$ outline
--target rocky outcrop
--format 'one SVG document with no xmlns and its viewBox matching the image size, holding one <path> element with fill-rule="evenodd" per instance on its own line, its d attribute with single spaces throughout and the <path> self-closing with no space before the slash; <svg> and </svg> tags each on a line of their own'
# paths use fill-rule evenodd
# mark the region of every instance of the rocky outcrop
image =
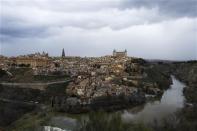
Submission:
<svg viewBox="0 0 197 131">
<path fill-rule="evenodd" d="M 72 113 L 76 113 L 85 112 L 93 110 L 98 110 L 100 109 L 110 111 L 130 107 L 128 106 L 133 106 L 144 103 L 146 100 L 146 95 L 158 96 L 162 96 L 164 90 L 168 88 L 171 83 L 171 79 L 170 75 L 156 69 L 155 65 L 148 63 L 141 59 L 132 59 L 131 62 L 127 61 L 125 68 L 120 74 L 123 74 L 119 75 L 113 73 L 104 75 L 97 72 L 92 73 L 91 71 L 89 75 L 79 76 L 73 79 L 73 81 L 69 83 L 66 90 L 67 98 L 63 99 L 57 98 L 61 104 L 54 104 L 55 109 Z M 53 103 L 57 103 L 54 98 Z"/>
<path fill-rule="evenodd" d="M 146 101 L 145 94 L 141 92 L 137 93 L 135 93 L 131 95 L 127 96 L 126 96 L 123 94 L 121 94 L 117 96 L 116 95 L 112 96 L 106 96 L 96 97 L 88 101 L 83 101 L 80 99 L 76 97 L 61 98 L 56 98 L 60 100 L 58 101 L 54 101 L 54 108 L 57 110 L 72 113 L 79 113 L 93 111 L 99 110 L 112 111 L 125 108 L 132 106 L 136 106 L 137 105 L 142 104 Z"/>
<path fill-rule="evenodd" d="M 147 94 L 152 95 L 156 95 L 161 96 L 162 95 L 164 91 L 158 88 L 153 87 L 155 86 L 151 86 L 147 85 L 149 86 L 144 86 L 143 89 L 146 93 Z"/>
</svg>

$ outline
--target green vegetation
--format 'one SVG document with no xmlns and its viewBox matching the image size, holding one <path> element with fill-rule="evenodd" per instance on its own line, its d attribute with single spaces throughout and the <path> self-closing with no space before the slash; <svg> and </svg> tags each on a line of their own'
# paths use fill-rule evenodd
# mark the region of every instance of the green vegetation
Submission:
<svg viewBox="0 0 197 131">
<path fill-rule="evenodd" d="M 172 114 L 166 118 L 159 122 L 155 121 L 155 123 L 150 124 L 146 124 L 139 122 L 128 121 L 126 122 L 122 120 L 121 115 L 119 113 L 111 115 L 110 113 L 102 112 L 91 112 L 91 113 L 87 115 L 87 114 L 82 117 L 77 115 L 74 115 L 70 116 L 66 114 L 56 113 L 52 111 L 47 111 L 49 112 L 34 112 L 26 114 L 20 119 L 11 124 L 7 129 L 7 130 L 12 131 L 36 131 L 42 127 L 48 125 L 50 125 L 50 121 L 52 117 L 57 116 L 67 117 L 71 117 L 78 120 L 77 125 L 74 130 L 75 131 L 196 131 L 196 122 L 194 121 L 193 122 L 182 119 L 182 115 L 180 114 L 183 112 L 179 112 L 176 114 Z M 193 116 L 193 120 L 195 120 L 195 116 Z M 190 117 L 191 119 L 191 116 L 187 116 Z"/>
<path fill-rule="evenodd" d="M 171 79 L 169 74 L 159 69 L 155 66 L 152 67 L 154 68 L 148 68 L 144 70 L 145 72 L 146 74 L 147 72 L 148 77 L 145 78 L 141 81 L 146 82 L 146 81 L 149 82 L 154 82 L 152 83 L 156 82 L 158 85 L 160 89 L 165 89 L 169 88 L 169 86 L 171 83 Z"/>
<path fill-rule="evenodd" d="M 26 114 L 18 120 L 11 124 L 7 129 L 9 131 L 9 130 L 16 131 L 35 131 L 42 126 L 44 126 L 49 120 L 53 114 L 48 112 L 46 113 L 42 112 L 36 113 L 38 112 L 34 112 Z"/>
<path fill-rule="evenodd" d="M 58 76 L 54 75 L 48 76 L 50 75 L 46 76 L 48 75 L 37 75 L 33 77 L 34 81 L 38 81 L 47 82 L 56 81 L 65 80 L 65 79 L 69 77 L 65 75 L 56 75 Z"/>
<path fill-rule="evenodd" d="M 39 131 L 41 130 L 43 126 L 48 126 L 46 125 L 55 126 L 52 122 L 51 124 L 51 118 L 59 116 L 62 117 L 67 117 L 75 119 L 81 119 L 79 118 L 83 115 L 82 114 L 70 115 L 72 114 L 61 113 L 53 111 L 51 108 L 46 109 L 48 110 L 39 111 L 35 111 L 28 113 L 24 115 L 19 119 L 14 122 L 5 129 L 8 131 Z"/>
<path fill-rule="evenodd" d="M 113 116 L 104 112 L 91 112 L 88 118 L 86 118 L 79 120 L 79 121 L 76 131 L 152 131 L 152 129 L 147 127 L 143 124 L 135 124 L 131 122 L 132 123 L 127 123 L 123 121 L 122 122 L 121 115 L 119 114 L 113 115 Z"/>
<path fill-rule="evenodd" d="M 156 120 L 154 123 L 150 124 L 146 124 L 138 122 L 134 122 L 130 121 L 128 122 L 124 122 L 121 118 L 120 114 L 118 114 L 111 116 L 109 114 L 102 112 L 92 113 L 85 119 L 81 119 L 78 124 L 76 131 L 196 131 L 197 124 L 196 119 L 197 114 L 193 114 L 193 116 L 192 117 L 190 113 L 188 114 L 187 113 L 187 111 L 185 112 L 186 114 L 182 114 L 182 111 L 175 114 L 172 114 L 168 116 L 164 119 L 158 122 Z M 185 119 L 185 115 L 188 115 L 190 115 L 186 116 L 192 120 Z M 193 119 L 193 123 L 192 121 Z"/>
<path fill-rule="evenodd" d="M 18 68 L 14 69 L 16 68 L 12 68 L 8 71 L 13 74 L 13 77 L 10 78 L 9 81 L 14 82 L 22 82 L 31 81 L 33 78 L 33 72 L 31 68 Z"/>
<path fill-rule="evenodd" d="M 5 75 L 6 77 L 6 72 L 4 70 L 0 69 L 0 78 L 4 77 Z"/>
<path fill-rule="evenodd" d="M 66 83 L 60 83 L 56 84 L 58 83 L 49 85 L 48 86 L 46 89 L 47 93 L 51 95 L 66 95 L 66 91 L 65 91 L 67 86 L 69 82 L 64 82 Z"/>
<path fill-rule="evenodd" d="M 195 61 L 189 61 L 187 62 L 176 62 L 169 64 L 164 64 L 156 65 L 155 67 L 159 70 L 161 70 L 165 72 L 170 72 L 175 75 L 178 79 L 185 83 L 186 83 L 187 87 L 184 90 L 184 95 L 186 99 L 186 103 L 189 103 L 189 105 L 187 105 L 178 113 L 179 119 L 179 123 L 175 126 L 170 127 L 169 125 L 166 125 L 166 128 L 170 128 L 171 130 L 186 131 L 196 131 L 197 127 L 197 62 Z M 159 128 L 160 130 L 162 129 L 160 128 Z"/>
<path fill-rule="evenodd" d="M 22 68 L 12 68 L 8 71 L 14 76 L 10 76 L 6 75 L 5 71 L 1 70 L 0 71 L 0 79 L 1 81 L 10 82 L 45 82 L 58 81 L 67 79 L 69 77 L 66 75 L 61 75 L 57 73 L 58 74 L 48 75 L 35 75 L 33 74 L 33 70 L 30 68 L 24 67 Z"/>
<path fill-rule="evenodd" d="M 185 87 L 188 88 L 184 90 L 184 93 L 187 100 L 187 102 L 192 103 L 196 103 L 197 105 L 197 88 L 193 87 Z"/>
<path fill-rule="evenodd" d="M 4 127 L 10 124 L 14 121 L 18 119 L 26 113 L 31 111 L 34 110 L 35 107 L 34 106 L 26 105 L 19 103 L 15 103 L 5 102 L 0 100 L 0 127 Z"/>
</svg>

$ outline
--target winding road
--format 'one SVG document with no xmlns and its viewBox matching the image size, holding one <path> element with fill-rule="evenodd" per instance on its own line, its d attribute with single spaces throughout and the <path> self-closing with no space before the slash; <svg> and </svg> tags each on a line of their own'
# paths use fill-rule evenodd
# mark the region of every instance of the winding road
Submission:
<svg viewBox="0 0 197 131">
<path fill-rule="evenodd" d="M 50 82 L 46 82 L 32 83 L 20 83 L 6 82 L 1 82 L 0 84 L 4 86 L 14 87 L 21 88 L 30 88 L 34 89 L 45 90 L 46 87 L 50 85 L 57 84 L 65 83 L 71 81 L 69 80 L 65 80 L 61 81 Z"/>
</svg>

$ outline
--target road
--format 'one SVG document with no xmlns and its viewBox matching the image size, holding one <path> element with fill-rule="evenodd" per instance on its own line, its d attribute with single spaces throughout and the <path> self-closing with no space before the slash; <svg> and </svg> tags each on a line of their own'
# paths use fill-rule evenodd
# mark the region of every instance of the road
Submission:
<svg viewBox="0 0 197 131">
<path fill-rule="evenodd" d="M 16 87 L 27 88 L 37 89 L 41 90 L 45 90 L 45 89 L 48 85 L 57 84 L 65 83 L 71 81 L 69 80 L 65 80 L 63 81 L 58 81 L 52 82 L 48 82 L 40 83 L 42 82 L 36 83 L 19 83 L 5 82 L 1 82 L 0 84 L 4 86 Z"/>
<path fill-rule="evenodd" d="M 40 106 L 43 105 L 36 102 L 32 102 L 34 101 L 30 102 L 26 102 L 15 100 L 8 99 L 2 98 L 0 98 L 0 101 L 9 103 L 22 104 L 33 106 L 36 105 L 36 106 Z"/>
</svg>

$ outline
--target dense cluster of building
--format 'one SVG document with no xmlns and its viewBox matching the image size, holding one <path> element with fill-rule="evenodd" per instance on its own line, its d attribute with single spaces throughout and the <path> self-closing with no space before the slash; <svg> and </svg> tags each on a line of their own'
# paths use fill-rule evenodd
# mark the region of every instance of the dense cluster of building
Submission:
<svg viewBox="0 0 197 131">
<path fill-rule="evenodd" d="M 30 54 L 28 55 L 24 55 L 16 57 L 11 57 L 7 58 L 9 57 L 0 56 L 0 62 L 1 68 L 6 69 L 10 67 L 29 67 L 33 68 L 40 67 L 47 67 L 49 63 L 49 58 L 48 53 L 43 52 L 42 54 L 40 53 Z"/>
<path fill-rule="evenodd" d="M 80 72 L 80 70 L 89 70 L 89 68 L 94 68 L 92 67 L 100 65 L 102 69 L 103 68 L 110 65 L 111 66 L 113 66 L 113 68 L 117 68 L 115 67 L 118 63 L 120 67 L 121 66 L 124 64 L 120 62 L 122 61 L 114 61 L 114 57 L 118 58 L 119 57 L 123 58 L 122 57 L 126 58 L 127 54 L 127 52 L 117 52 L 114 50 L 112 56 L 100 57 L 87 57 L 83 58 L 79 57 L 75 57 L 65 56 L 64 48 L 62 51 L 62 56 L 60 57 L 52 58 L 54 57 L 49 57 L 48 53 L 42 52 L 44 53 L 38 53 L 26 55 L 23 55 L 15 57 L 7 57 L 0 55 L 0 68 L 4 70 L 8 70 L 10 68 L 19 68 L 28 67 L 34 69 L 36 75 L 37 74 L 41 73 L 42 75 L 43 73 L 47 74 L 47 72 L 64 71 L 71 74 L 71 75 L 75 75 L 77 73 L 75 72 Z"/>
<path fill-rule="evenodd" d="M 147 74 L 143 70 L 144 67 L 137 61 L 136 62 L 137 58 L 128 57 L 126 50 L 122 52 L 118 52 L 114 50 L 112 55 L 105 56 L 101 57 L 71 57 L 65 56 L 64 48 L 62 52 L 62 57 L 58 57 L 54 58 L 47 55 L 49 54 L 44 52 L 42 53 L 37 53 L 29 55 L 14 57 L 7 58 L 7 57 L 0 56 L 0 65 L 2 69 L 6 70 L 10 68 L 32 68 L 34 72 L 34 75 L 50 75 L 56 72 L 62 73 L 70 76 L 71 81 L 67 87 L 66 92 L 68 96 L 77 98 L 78 101 L 81 105 L 90 103 L 92 99 L 99 97 L 106 96 L 116 96 L 121 95 L 130 96 L 139 92 L 139 86 L 145 83 L 141 83 L 143 78 L 147 77 Z M 145 87 L 150 85 L 151 87 L 158 86 L 153 83 L 147 83 Z"/>
</svg>

